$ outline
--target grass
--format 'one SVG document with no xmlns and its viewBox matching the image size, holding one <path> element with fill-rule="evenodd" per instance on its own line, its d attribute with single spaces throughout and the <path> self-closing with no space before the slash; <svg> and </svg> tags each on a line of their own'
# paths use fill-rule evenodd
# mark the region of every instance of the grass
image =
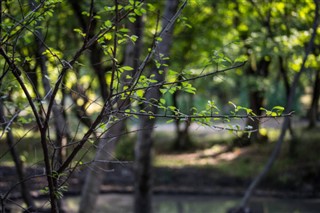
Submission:
<svg viewBox="0 0 320 213">
<path fill-rule="evenodd" d="M 230 152 L 222 154 L 214 158 L 210 157 L 206 158 L 199 158 L 203 153 L 210 152 L 210 149 L 215 149 L 212 147 L 218 147 L 217 153 L 221 149 L 223 144 L 230 144 L 232 137 L 221 141 L 207 141 L 208 144 L 203 144 L 204 150 L 196 150 L 192 153 L 168 154 L 163 153 L 156 156 L 154 162 L 155 166 L 182 167 L 186 166 L 205 167 L 213 168 L 221 171 L 221 173 L 236 177 L 247 178 L 253 177 L 261 171 L 268 159 L 274 147 L 279 131 L 272 129 L 268 129 L 268 135 L 270 142 L 266 144 L 255 144 L 251 146 L 243 148 L 237 148 Z M 316 130 L 307 130 L 301 128 L 299 129 L 294 129 L 297 137 L 297 154 L 293 156 L 289 156 L 290 137 L 287 135 L 285 142 L 283 144 L 282 149 L 278 157 L 271 170 L 265 179 L 283 183 L 300 183 L 308 179 L 312 179 L 319 174 L 320 161 L 318 151 L 320 148 L 319 138 L 320 140 L 320 132 Z M 206 148 L 211 144 L 212 148 Z"/>
<path fill-rule="evenodd" d="M 163 167 L 181 167 L 188 166 L 214 168 L 225 174 L 232 176 L 247 178 L 255 176 L 264 166 L 275 144 L 280 131 L 273 129 L 266 129 L 270 142 L 266 144 L 255 144 L 251 146 L 243 148 L 236 148 L 231 151 L 212 157 L 213 154 L 223 151 L 226 147 L 232 143 L 234 135 L 227 133 L 206 134 L 195 132 L 192 136 L 192 140 L 194 144 L 194 149 L 187 152 L 172 152 L 172 146 L 175 136 L 173 132 L 156 131 L 154 136 L 155 140 L 154 149 L 155 149 L 154 166 Z M 320 131 L 316 130 L 307 130 L 300 128 L 295 130 L 297 137 L 297 152 L 295 156 L 289 156 L 288 152 L 290 144 L 290 137 L 287 136 L 279 156 L 267 177 L 275 181 L 284 182 L 288 182 L 292 181 L 297 182 L 319 175 L 320 162 L 318 153 L 320 149 Z M 27 165 L 41 164 L 42 160 L 42 153 L 39 141 L 39 135 L 34 132 L 27 133 L 22 129 L 18 129 L 13 132 L 17 141 L 16 146 L 20 153 L 20 157 Z M 131 135 L 122 139 L 115 150 L 117 159 L 122 160 L 133 160 L 134 156 L 134 143 L 136 139 L 136 135 Z M 14 166 L 9 153 L 3 155 L 8 149 L 3 137 L 0 141 L 0 159 L 1 165 L 7 165 Z M 93 159 L 95 149 L 92 149 L 83 161 Z M 92 147 L 92 144 L 88 144 L 86 148 Z M 85 148 L 82 153 L 86 152 Z"/>
</svg>

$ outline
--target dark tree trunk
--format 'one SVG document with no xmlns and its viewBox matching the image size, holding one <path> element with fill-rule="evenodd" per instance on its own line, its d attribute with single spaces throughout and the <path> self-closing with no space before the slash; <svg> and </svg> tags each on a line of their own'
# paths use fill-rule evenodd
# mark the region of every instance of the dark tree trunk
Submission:
<svg viewBox="0 0 320 213">
<path fill-rule="evenodd" d="M 148 213 L 152 212 L 152 153 L 151 155 L 153 144 L 152 133 L 152 129 L 154 125 L 154 120 L 151 120 L 146 117 L 141 117 L 140 125 L 143 130 L 139 132 L 137 140 L 135 147 L 135 165 L 134 170 L 135 168 L 134 197 L 134 213 Z"/>
<path fill-rule="evenodd" d="M 174 150 L 178 151 L 190 149 L 192 147 L 192 143 L 189 132 L 189 128 L 191 123 L 188 120 L 183 122 L 182 123 L 180 119 L 176 119 L 175 121 L 176 137 L 174 141 L 173 148 Z M 178 98 L 180 93 L 179 91 L 175 91 L 172 96 L 173 106 L 179 109 Z M 180 78 L 177 80 L 181 80 Z"/>
<path fill-rule="evenodd" d="M 261 91 L 252 91 L 250 92 L 249 93 L 249 97 L 250 109 L 252 109 L 255 114 L 259 116 L 260 114 L 261 116 L 261 112 L 260 108 L 263 107 L 263 103 L 264 99 L 263 94 L 262 95 Z M 254 119 L 248 118 L 247 121 L 247 125 L 251 125 L 254 130 L 258 130 L 251 134 L 250 141 L 253 142 L 259 142 L 259 141 L 261 138 L 261 136 L 259 132 L 260 126 L 260 122 L 258 119 Z"/>
<path fill-rule="evenodd" d="M 134 213 L 148 213 L 152 212 L 152 149 L 153 145 L 152 132 L 154 126 L 155 120 L 153 119 L 149 119 L 149 117 L 141 116 L 140 119 L 140 129 L 135 147 L 135 160 L 134 164 L 135 174 L 135 183 L 134 188 L 135 192 L 134 203 Z M 172 26 L 166 33 L 163 37 L 162 41 L 157 47 L 155 53 L 161 54 L 165 57 L 169 56 L 169 51 L 172 44 L 173 28 Z M 166 27 L 170 20 L 175 14 L 177 10 L 179 2 L 178 0 L 167 0 L 165 5 L 165 9 L 163 17 L 162 24 L 163 28 Z M 160 88 L 152 87 L 146 91 L 145 96 L 146 100 L 151 102 L 155 100 L 159 100 L 161 96 L 159 89 Z M 155 74 L 155 78 L 158 82 L 162 82 L 164 79 L 164 74 L 159 74 L 158 69 L 154 69 L 151 74 Z M 148 112 L 149 111 L 155 113 L 157 112 L 157 108 L 151 105 L 146 104 L 141 107 Z M 168 61 L 164 61 L 160 58 L 157 58 L 157 60 L 165 64 Z M 160 69 L 165 70 L 165 67 L 161 67 Z"/>
<path fill-rule="evenodd" d="M 290 84 L 287 72 L 287 69 L 286 69 L 284 64 L 283 57 L 280 56 L 279 59 L 279 67 L 280 73 L 283 79 L 283 81 L 285 88 L 286 93 L 286 97 L 287 101 L 289 99 L 290 89 Z M 293 128 L 292 130 L 291 120 L 289 120 L 288 123 L 288 129 L 290 133 L 291 137 L 291 139 L 289 142 L 289 150 L 288 154 L 290 157 L 294 157 L 296 155 L 297 145 L 297 140 L 294 133 Z"/>
<path fill-rule="evenodd" d="M 249 138 L 248 134 L 244 134 L 239 144 L 240 146 L 244 145 L 248 145 L 255 142 L 265 142 L 266 138 L 262 137 L 259 132 L 260 126 L 260 121 L 257 119 L 248 118 L 246 124 L 252 126 L 255 131 L 251 133 L 250 137 Z M 253 112 L 257 115 L 261 115 L 261 111 L 260 108 L 263 107 L 264 97 L 264 91 L 260 89 L 262 88 L 257 88 L 257 86 L 256 86 L 252 88 L 249 88 L 249 104 L 250 104 L 249 108 L 253 110 Z M 268 69 L 271 61 L 264 58 L 263 58 L 258 62 L 256 70 L 251 66 L 248 68 L 246 73 L 249 78 L 252 77 L 257 77 L 258 79 L 262 79 L 267 77 L 268 75 Z"/>
<path fill-rule="evenodd" d="M 313 89 L 312 102 L 310 108 L 308 112 L 309 121 L 309 125 L 308 128 L 311 128 L 309 129 L 316 127 L 317 122 L 318 118 L 319 101 L 320 93 L 320 70 L 317 70 L 315 74 L 315 79 Z"/>
<path fill-rule="evenodd" d="M 102 49 L 97 41 L 90 47 L 90 62 L 93 69 L 98 79 L 100 87 L 100 94 L 105 102 L 109 95 L 109 93 L 105 75 L 108 68 L 103 66 L 102 59 L 104 54 Z M 97 21 L 96 19 L 90 20 L 90 24 L 89 25 L 89 20 L 86 20 L 82 14 L 81 2 L 82 3 L 84 1 L 72 0 L 70 3 L 77 18 L 82 27 L 83 31 L 88 33 L 88 38 L 92 38 L 96 29 Z M 90 26 L 89 30 L 88 26 Z M 95 10 L 94 13 L 96 13 Z"/>
</svg>

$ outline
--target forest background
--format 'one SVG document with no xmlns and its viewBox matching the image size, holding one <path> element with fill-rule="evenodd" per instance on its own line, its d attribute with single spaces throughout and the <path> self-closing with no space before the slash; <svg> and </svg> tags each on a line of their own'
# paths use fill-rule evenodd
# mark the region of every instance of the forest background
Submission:
<svg viewBox="0 0 320 213">
<path fill-rule="evenodd" d="M 292 178 L 289 174 L 280 180 L 283 184 L 296 184 L 316 195 L 318 185 L 314 182 L 319 173 L 319 162 L 316 156 L 318 135 L 317 126 L 319 115 L 320 80 L 319 45 L 319 1 L 285 1 L 255 0 L 245 1 L 167 0 L 160 1 L 116 0 L 112 1 L 10 0 L 0 2 L 0 62 L 1 66 L 0 85 L 1 152 L 0 159 L 2 169 L 8 166 L 16 169 L 16 178 L 6 187 L 1 190 L 1 211 L 15 204 L 13 197 L 19 197 L 23 202 L 19 207 L 28 213 L 49 208 L 51 212 L 58 212 L 63 210 L 63 195 L 73 190 L 68 182 L 79 171 L 85 172 L 79 212 L 94 212 L 96 201 L 105 177 L 112 169 L 114 163 L 132 163 L 134 180 L 132 184 L 135 212 L 152 212 L 153 165 L 181 167 L 190 165 L 173 158 L 166 162 L 167 154 L 183 154 L 191 152 L 201 152 L 202 158 L 214 158 L 223 153 L 238 153 L 248 148 L 266 156 L 264 160 L 253 159 L 257 164 L 240 166 L 239 162 L 219 167 L 229 172 L 238 167 L 238 176 L 249 178 L 243 199 L 233 211 L 240 212 L 248 207 L 248 201 L 257 186 L 270 170 L 280 153 L 282 169 L 306 172 L 301 176 Z M 162 126 L 172 130 L 157 136 L 153 130 Z M 195 125 L 209 128 L 205 137 L 197 132 Z M 40 206 L 35 202 L 37 196 L 45 196 L 47 203 Z M 26 171 L 31 168 L 44 169 L 42 173 L 30 174 Z M 30 182 L 37 184 L 37 178 L 42 178 L 43 183 L 35 190 Z M 213 154 L 203 154 L 208 148 Z M 281 148 L 284 141 L 286 153 Z M 306 186 L 305 177 L 310 179 Z"/>
</svg>

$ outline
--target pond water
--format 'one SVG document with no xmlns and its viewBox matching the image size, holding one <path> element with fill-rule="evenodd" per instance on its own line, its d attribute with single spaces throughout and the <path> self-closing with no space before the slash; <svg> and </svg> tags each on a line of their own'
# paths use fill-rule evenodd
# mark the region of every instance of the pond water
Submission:
<svg viewBox="0 0 320 213">
<path fill-rule="evenodd" d="M 172 195 L 156 195 L 154 198 L 154 213 L 221 213 L 225 213 L 227 209 L 235 206 L 239 202 L 240 198 L 232 197 L 202 196 Z M 250 204 L 254 211 L 258 213 L 320 213 L 320 199 L 284 199 L 262 198 L 253 198 Z M 100 196 L 98 200 L 98 213 L 132 213 L 132 207 L 133 197 L 129 194 L 106 194 Z M 69 213 L 76 212 L 79 201 L 79 197 L 69 197 L 64 199 Z"/>
</svg>

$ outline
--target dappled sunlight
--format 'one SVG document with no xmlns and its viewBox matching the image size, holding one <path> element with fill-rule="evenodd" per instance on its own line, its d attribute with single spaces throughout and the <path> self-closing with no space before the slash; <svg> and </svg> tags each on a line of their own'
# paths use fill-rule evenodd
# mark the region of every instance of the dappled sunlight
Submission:
<svg viewBox="0 0 320 213">
<path fill-rule="evenodd" d="M 221 162 L 232 161 L 239 157 L 241 155 L 247 152 L 247 148 L 237 148 L 232 151 L 228 150 L 227 146 L 221 145 L 215 145 L 213 147 L 193 153 L 185 153 L 167 154 L 163 154 L 156 156 L 155 162 L 155 166 L 167 166 L 172 167 L 195 166 L 212 166 L 217 165 Z"/>
<path fill-rule="evenodd" d="M 235 159 L 240 156 L 243 152 L 244 151 L 240 149 L 236 149 L 235 151 L 229 153 L 225 153 L 219 158 L 222 159 L 220 160 L 231 161 Z"/>
</svg>

